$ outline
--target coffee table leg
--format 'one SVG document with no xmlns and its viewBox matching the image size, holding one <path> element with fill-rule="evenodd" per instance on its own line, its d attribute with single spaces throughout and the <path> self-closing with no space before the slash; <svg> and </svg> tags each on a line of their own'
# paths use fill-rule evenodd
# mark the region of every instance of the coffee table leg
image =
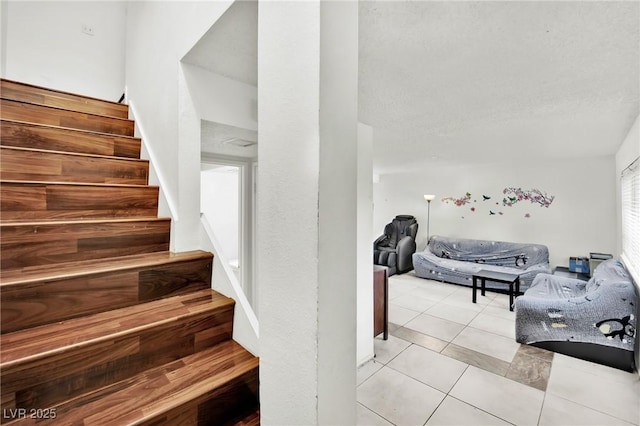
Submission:
<svg viewBox="0 0 640 426">
<path fill-rule="evenodd" d="M 481 278 L 481 295 L 484 296 L 485 296 L 485 278 Z"/>
<path fill-rule="evenodd" d="M 476 276 L 472 276 L 472 303 L 476 303 L 476 299 L 477 283 L 477 278 Z"/>
<path fill-rule="evenodd" d="M 514 282 L 511 282 L 509 285 L 509 293 L 510 301 L 509 310 L 512 311 L 513 311 L 514 299 L 514 291 L 513 293 L 514 287 Z"/>
</svg>

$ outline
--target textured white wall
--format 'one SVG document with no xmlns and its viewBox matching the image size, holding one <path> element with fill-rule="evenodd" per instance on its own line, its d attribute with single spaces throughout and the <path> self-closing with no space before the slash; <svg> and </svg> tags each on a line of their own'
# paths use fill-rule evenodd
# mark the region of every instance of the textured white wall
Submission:
<svg viewBox="0 0 640 426">
<path fill-rule="evenodd" d="M 33 84 L 110 100 L 117 101 L 124 91 L 125 43 L 127 2 L 119 1 L 72 2 L 67 1 L 3 1 L 3 37 L 3 67 L 4 77 Z M 82 24 L 91 26 L 94 35 L 88 35 L 82 32 Z"/>
<path fill-rule="evenodd" d="M 373 337 L 373 277 L 372 264 L 373 252 L 371 234 L 373 219 L 372 149 L 373 131 L 371 126 L 358 123 L 358 175 L 357 180 L 358 184 L 357 240 L 358 247 L 357 254 L 357 359 L 358 366 L 372 358 L 374 354 Z"/>
<path fill-rule="evenodd" d="M 136 104 L 137 120 L 143 123 L 146 130 L 146 143 L 156 156 L 156 168 L 164 175 L 163 180 L 168 184 L 162 189 L 177 205 L 180 219 L 173 222 L 172 247 L 179 251 L 199 248 L 198 233 L 200 229 L 199 209 L 200 195 L 200 121 L 192 101 L 180 63 L 181 59 L 209 29 L 230 5 L 230 1 L 202 2 L 179 2 L 129 2 L 127 11 L 126 66 L 127 97 Z"/>
<path fill-rule="evenodd" d="M 588 256 L 590 252 L 614 253 L 616 248 L 616 221 L 615 162 L 613 156 L 597 158 L 535 162 L 524 159 L 519 162 L 481 165 L 427 167 L 423 172 L 381 176 L 380 183 L 374 185 L 374 229 L 381 233 L 385 224 L 398 214 L 414 214 L 419 222 L 418 251 L 424 250 L 426 243 L 427 206 L 422 194 L 436 194 L 436 198 L 431 204 L 430 234 L 434 235 L 545 244 L 549 247 L 551 266 L 568 265 L 569 257 L 579 255 Z M 556 197 L 548 209 L 523 201 L 512 207 L 503 207 L 502 203 L 504 187 L 536 188 Z M 462 197 L 466 192 L 470 192 L 475 203 L 461 207 L 441 202 L 441 198 L 448 196 Z M 483 195 L 492 196 L 491 200 L 483 201 Z M 494 211 L 497 215 L 490 215 L 489 210 Z"/>
<path fill-rule="evenodd" d="M 183 63 L 182 67 L 190 90 L 193 96 L 195 105 L 201 119 L 247 129 L 257 130 L 257 88 L 253 86 L 230 79 L 193 65 Z"/>
<path fill-rule="evenodd" d="M 221 245 L 223 254 L 228 261 L 239 260 L 239 208 L 239 167 L 221 169 L 207 170 L 201 172 L 201 210 L 207 217 L 217 238 Z"/>
<path fill-rule="evenodd" d="M 357 56 L 357 25 L 353 25 L 353 18 L 357 19 L 357 3 L 344 2 L 348 9 L 339 18 L 318 1 L 304 2 L 262 2 L 259 9 L 258 66 L 258 112 L 260 135 L 259 151 L 258 232 L 258 272 L 260 289 L 261 369 L 261 423 L 266 424 L 355 424 L 356 310 L 356 236 Z M 326 28 L 331 21 L 335 25 L 332 31 Z"/>
</svg>

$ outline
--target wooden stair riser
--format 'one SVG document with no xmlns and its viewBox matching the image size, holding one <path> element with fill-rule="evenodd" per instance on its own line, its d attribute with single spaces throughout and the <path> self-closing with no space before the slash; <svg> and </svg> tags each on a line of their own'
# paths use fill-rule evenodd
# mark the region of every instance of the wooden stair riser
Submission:
<svg viewBox="0 0 640 426">
<path fill-rule="evenodd" d="M 231 338 L 232 332 L 233 306 L 211 312 L 205 312 L 168 322 L 162 323 L 150 330 L 132 331 L 109 340 L 85 345 L 29 362 L 20 363 L 9 368 L 3 368 L 1 372 L 3 400 L 14 401 L 2 409 L 21 407 L 28 409 L 46 407 L 113 383 L 152 368 L 192 354 Z"/>
<path fill-rule="evenodd" d="M 10 80 L 0 79 L 0 93 L 2 98 L 74 110 L 88 113 L 121 118 L 128 118 L 128 106 L 125 104 L 121 104 L 69 93 L 16 82 Z"/>
<path fill-rule="evenodd" d="M 0 200 L 2 211 L 2 221 L 29 220 L 69 219 L 82 218 L 108 218 L 132 216 L 145 217 L 157 217 L 159 187 L 143 186 L 106 186 L 85 184 L 81 185 L 16 182 L 0 182 Z"/>
<path fill-rule="evenodd" d="M 0 125 L 0 135 L 3 146 L 8 146 L 87 154 L 132 158 L 140 158 L 141 140 L 137 138 L 105 134 L 79 130 L 7 120 L 1 120 Z"/>
<path fill-rule="evenodd" d="M 7 270 L 42 265 L 112 257 L 169 250 L 170 234 L 170 219 L 158 219 L 156 220 L 73 222 L 69 223 L 63 222 L 30 223 L 4 224 L 0 226 L 2 237 L 0 242 L 1 258 L 1 268 Z"/>
<path fill-rule="evenodd" d="M 148 175 L 149 165 L 147 161 L 73 154 L 61 152 L 36 150 L 10 147 L 0 147 L 0 180 L 16 180 L 46 182 L 67 182 L 113 184 L 146 185 L 148 181 Z"/>
<path fill-rule="evenodd" d="M 118 118 L 95 115 L 69 110 L 33 104 L 19 102 L 6 99 L 0 99 L 0 115 L 3 119 L 23 121 L 40 124 L 64 127 L 125 136 L 134 136 L 134 122 L 130 120 Z"/>
<path fill-rule="evenodd" d="M 211 258 L 202 258 L 188 261 L 132 268 L 102 273 L 87 272 L 84 276 L 39 281 L 22 284 L 3 285 L 0 292 L 2 334 L 6 333 L 101 312 L 204 289 L 211 288 Z"/>
</svg>

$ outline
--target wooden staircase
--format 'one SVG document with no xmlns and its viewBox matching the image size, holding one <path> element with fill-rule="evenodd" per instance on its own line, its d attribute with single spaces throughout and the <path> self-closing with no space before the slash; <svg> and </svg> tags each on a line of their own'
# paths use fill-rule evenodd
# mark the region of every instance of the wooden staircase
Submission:
<svg viewBox="0 0 640 426">
<path fill-rule="evenodd" d="M 170 219 L 157 217 L 158 188 L 148 185 L 149 162 L 139 159 L 141 140 L 134 137 L 134 123 L 128 119 L 128 106 L 101 100 L 0 79 L 0 144 L 0 300 L 1 304 L 0 373 L 2 424 L 103 425 L 259 425 L 258 390 L 258 359 L 232 340 L 234 301 L 210 289 L 213 254 L 197 251 L 182 253 L 169 253 Z"/>
</svg>

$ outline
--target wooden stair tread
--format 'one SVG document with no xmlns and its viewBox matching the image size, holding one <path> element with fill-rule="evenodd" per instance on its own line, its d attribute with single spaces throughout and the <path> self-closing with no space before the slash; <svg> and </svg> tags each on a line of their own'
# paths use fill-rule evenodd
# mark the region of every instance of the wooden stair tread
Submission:
<svg viewBox="0 0 640 426">
<path fill-rule="evenodd" d="M 115 137 L 123 139 L 134 140 L 140 141 L 142 139 L 140 137 L 127 135 L 115 135 L 111 133 L 102 132 L 94 130 L 82 129 L 72 127 L 68 127 L 57 125 L 47 124 L 8 118 L 0 118 L 0 122 L 5 122 L 8 124 L 12 123 L 17 124 L 26 125 L 34 127 L 43 128 L 62 130 L 68 131 L 80 134 L 95 135 L 102 136 Z"/>
<path fill-rule="evenodd" d="M 171 221 L 171 219 L 166 217 L 136 217 L 132 218 L 128 217 L 121 217 L 123 218 L 95 219 L 87 219 L 81 220 L 77 219 L 47 220 L 4 221 L 0 222 L 0 232 L 2 232 L 2 228 L 7 228 L 15 226 L 41 226 L 43 227 L 48 226 L 71 225 L 93 225 L 107 223 L 121 223 L 144 222 L 148 222 L 152 221 L 157 222 L 162 222 Z"/>
<path fill-rule="evenodd" d="M 44 153 L 62 155 L 83 158 L 88 158 L 103 159 L 123 161 L 135 163 L 149 164 L 149 160 L 137 158 L 125 157 L 121 157 L 109 155 L 105 155 L 86 153 L 62 151 L 57 150 L 33 148 L 27 147 L 2 145 L 0 140 L 0 149 L 5 150 L 40 153 Z"/>
<path fill-rule="evenodd" d="M 74 424 L 96 425 L 141 424 L 159 417 L 183 405 L 204 399 L 226 384 L 252 373 L 256 376 L 259 360 L 233 341 L 227 341 L 161 366 L 146 371 L 135 376 L 72 399 L 56 406 L 56 415 L 55 424 L 61 425 Z M 18 421 L 12 424 L 22 424 Z"/>
<path fill-rule="evenodd" d="M 159 188 L 158 186 L 154 185 L 119 184 L 115 183 L 101 183 L 81 182 L 51 181 L 53 182 L 45 181 L 37 181 L 15 180 L 4 180 L 0 180 L 0 186 L 4 184 L 34 185 L 55 186 L 66 186 L 64 187 L 73 186 L 93 187 L 106 188 Z"/>
<path fill-rule="evenodd" d="M 102 259 L 97 259 L 57 264 L 53 270 L 50 265 L 41 265 L 6 271 L 0 271 L 0 289 L 4 290 L 13 285 L 25 284 L 33 282 L 45 281 L 52 281 L 71 278 L 91 274 L 101 274 L 148 266 L 163 265 L 173 263 L 212 257 L 211 253 L 197 250 L 187 252 L 175 253 L 167 251 L 124 256 Z"/>
<path fill-rule="evenodd" d="M 16 100 L 28 100 L 34 103 L 41 103 L 45 105 L 68 105 L 89 111 L 94 110 L 107 110 L 112 116 L 124 118 L 128 117 L 128 105 L 109 100 L 101 99 L 97 98 L 26 83 L 19 82 L 2 78 L 0 81 L 1 92 L 2 96 Z"/>
<path fill-rule="evenodd" d="M 69 320 L 5 334 L 0 337 L 0 345 L 3 349 L 0 358 L 0 367 L 5 370 L 19 363 L 30 362 L 48 356 L 79 348 L 91 344 L 155 326 L 160 323 L 175 321 L 183 317 L 217 309 L 233 307 L 235 301 L 212 290 L 208 289 L 182 295 L 153 301 L 142 304 Z"/>
</svg>

